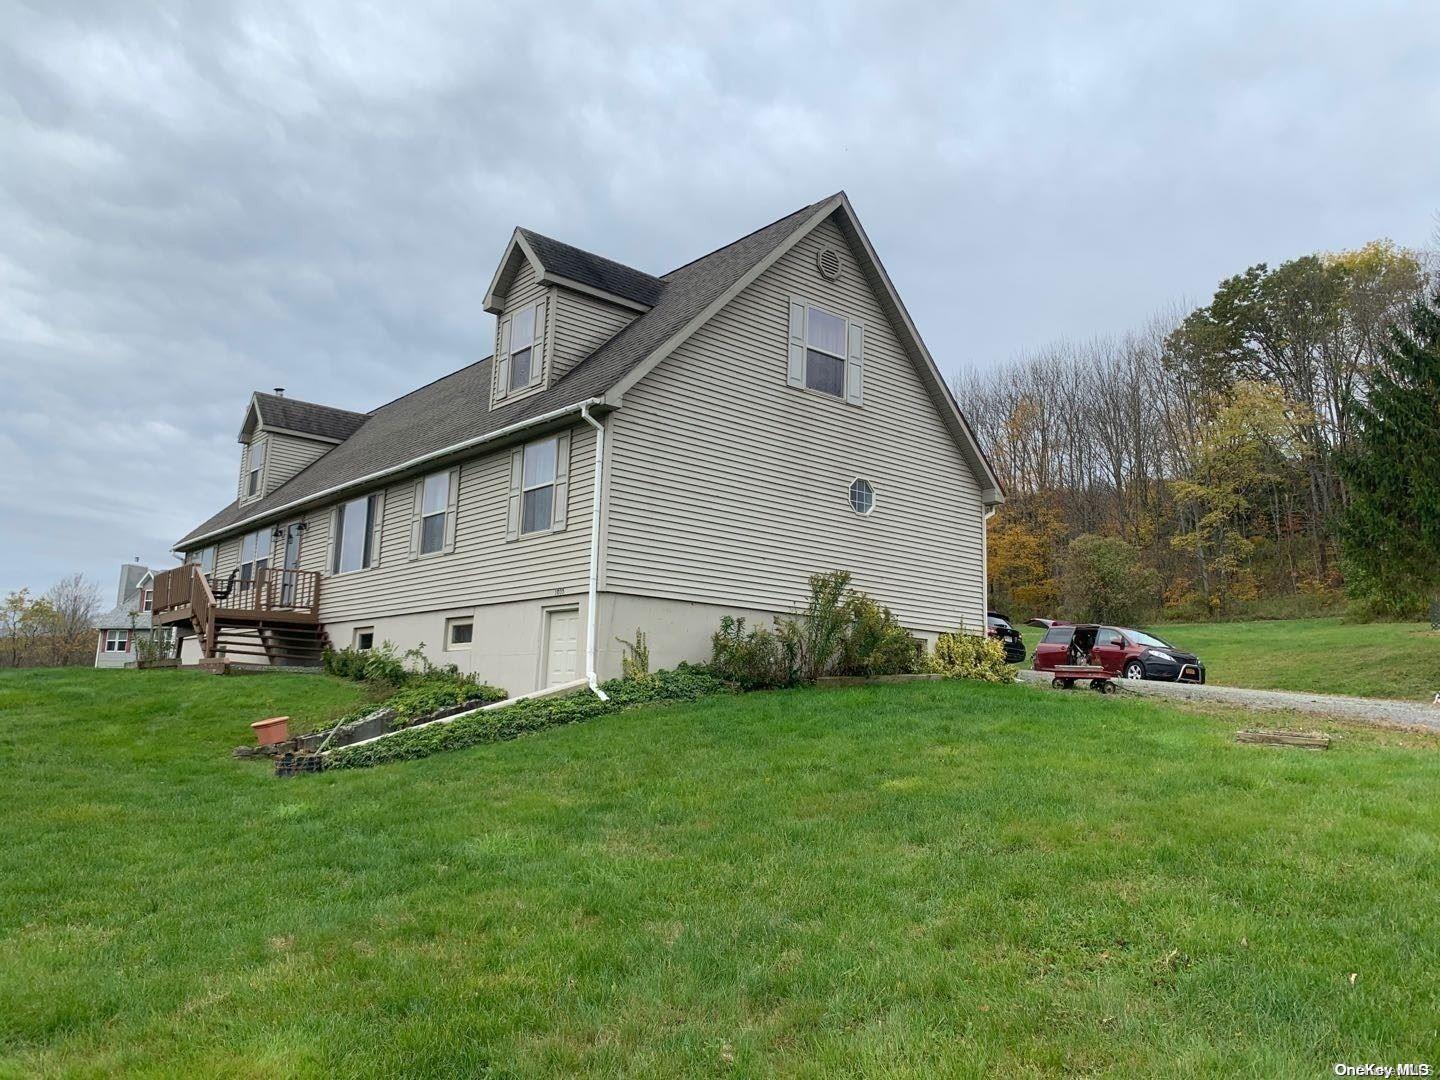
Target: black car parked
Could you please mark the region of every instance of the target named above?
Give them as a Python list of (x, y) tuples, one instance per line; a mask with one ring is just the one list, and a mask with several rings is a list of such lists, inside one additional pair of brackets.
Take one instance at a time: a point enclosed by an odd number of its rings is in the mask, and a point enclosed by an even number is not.
[(987, 634), (1001, 641), (1005, 651), (1006, 663), (1023, 663), (1026, 657), (1026, 652), (1021, 633), (1011, 625), (1007, 617), (996, 612), (987, 612)]

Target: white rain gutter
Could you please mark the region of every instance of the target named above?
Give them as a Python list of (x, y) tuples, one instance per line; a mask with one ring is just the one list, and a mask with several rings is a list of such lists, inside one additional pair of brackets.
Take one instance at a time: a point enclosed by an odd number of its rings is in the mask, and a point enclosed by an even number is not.
[(589, 407), (604, 404), (604, 398), (590, 398), (583, 402), (566, 406), (507, 426), (490, 433), (469, 439), (407, 461), (316, 492), (185, 541), (192, 547), (206, 540), (220, 537), (237, 530), (245, 525), (264, 521), (273, 517), (282, 517), (289, 511), (324, 501), (331, 496), (359, 488), (394, 475), (405, 472), (429, 462), (502, 438), (510, 434), (563, 417), (579, 410), (591, 424), (595, 424), (586, 411)]
[(601, 701), (608, 701), (608, 697), (599, 686), (596, 671), (596, 640), (598, 632), (598, 578), (600, 547), (601, 503), (605, 426), (593, 418), (588, 411), (591, 403), (587, 401), (580, 406), (580, 416), (596, 430), (596, 441), (593, 474), (593, 486), (587, 603), (586, 658), (586, 683)]

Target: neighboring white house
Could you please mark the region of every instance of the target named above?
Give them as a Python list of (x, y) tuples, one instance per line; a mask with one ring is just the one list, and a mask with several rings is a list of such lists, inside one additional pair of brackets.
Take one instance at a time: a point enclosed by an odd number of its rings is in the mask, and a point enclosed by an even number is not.
[(260, 662), (312, 662), (321, 645), (415, 647), (515, 692), (620, 670), (621, 639), (646, 630), (656, 666), (707, 659), (711, 635), (723, 614), (746, 615), (761, 624), (804, 603), (810, 573), (843, 567), (920, 638), (985, 625), (985, 516), (1003, 498), (1001, 488), (843, 192), (809, 206), (658, 278), (520, 228), (513, 232), (483, 302), (496, 319), (493, 355), (366, 414), (256, 393), (245, 412), (237, 499), (176, 544), (204, 573), (205, 595), (193, 595), (189, 580), (164, 580), (161, 620), (191, 633), (185, 657), (217, 653)]
[[(116, 607), (95, 619), (92, 624), (97, 632), (97, 646), (94, 666), (98, 668), (121, 667), (136, 660), (135, 646), (142, 640), (152, 637), (151, 613), (154, 593), (153, 586), (154, 570), (136, 562), (121, 565), (117, 589)], [(161, 631), (168, 640), (170, 630)]]

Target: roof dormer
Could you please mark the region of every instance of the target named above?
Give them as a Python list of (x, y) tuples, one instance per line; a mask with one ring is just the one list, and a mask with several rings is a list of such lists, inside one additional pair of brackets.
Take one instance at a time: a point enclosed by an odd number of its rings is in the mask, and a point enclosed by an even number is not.
[(242, 505), (257, 501), (276, 489), (351, 435), (368, 419), (368, 415), (284, 397), (282, 389), (272, 394), (254, 392), (239, 435), (242, 451), (237, 501)]
[(506, 405), (554, 384), (579, 361), (656, 303), (665, 284), (648, 274), (519, 227), (512, 236), (485, 296), (485, 310), (497, 316), (492, 373), (491, 407)]

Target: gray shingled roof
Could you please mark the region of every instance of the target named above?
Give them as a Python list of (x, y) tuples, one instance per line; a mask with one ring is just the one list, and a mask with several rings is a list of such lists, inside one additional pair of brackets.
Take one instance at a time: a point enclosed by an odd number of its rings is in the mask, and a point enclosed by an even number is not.
[(102, 630), (109, 629), (128, 629), (132, 627), (132, 619), (134, 629), (146, 630), (151, 629), (151, 612), (138, 612), (129, 607), (121, 605), (106, 613), (95, 618), (92, 624), (93, 628)]
[(371, 412), (352, 435), (266, 497), (243, 506), (232, 503), (177, 541), (177, 549), (218, 531), (233, 532), (246, 522), (261, 522), (284, 507), (456, 445), (601, 396), (724, 293), (805, 223), (827, 199), (810, 205), (657, 279), (663, 286), (653, 306), (575, 366), (550, 388), (501, 408), (489, 409), (491, 357), (475, 363)]
[(663, 290), (663, 281), (651, 275), (606, 258), (522, 228), (519, 232), (547, 271), (577, 282), (650, 307), (657, 303)]
[(354, 433), (367, 419), (369, 415), (267, 393), (256, 392), (255, 397), (261, 423), (265, 425), (337, 440), (344, 440)]

